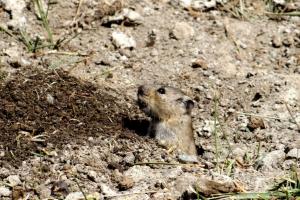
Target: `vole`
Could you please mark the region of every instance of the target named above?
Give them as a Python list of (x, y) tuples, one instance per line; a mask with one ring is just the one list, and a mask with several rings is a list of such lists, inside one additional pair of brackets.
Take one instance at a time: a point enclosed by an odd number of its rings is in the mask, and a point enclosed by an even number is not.
[(151, 117), (151, 121), (148, 132), (149, 135), (154, 136), (158, 143), (168, 149), (174, 148), (177, 151), (179, 160), (186, 162), (197, 162), (197, 152), (194, 138), (192, 122), (191, 112), (194, 107), (194, 103), (193, 100), (180, 90), (173, 87), (161, 85), (143, 85), (138, 88), (137, 96), (138, 100), (138, 104), (141, 110)]

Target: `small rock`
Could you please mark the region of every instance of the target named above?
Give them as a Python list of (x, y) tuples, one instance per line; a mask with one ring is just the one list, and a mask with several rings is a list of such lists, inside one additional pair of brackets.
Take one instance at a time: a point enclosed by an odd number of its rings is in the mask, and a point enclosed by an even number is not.
[(54, 97), (50, 94), (49, 93), (46, 95), (46, 99), (49, 104), (53, 105), (54, 103)]
[(257, 160), (256, 164), (258, 168), (262, 167), (265, 170), (272, 170), (274, 168), (278, 168), (280, 164), (281, 163), (283, 162), (285, 158), (285, 154), (284, 150), (277, 150), (270, 152), (258, 159), (258, 162)]
[(126, 26), (133, 26), (137, 25), (142, 24), (143, 18), (139, 13), (131, 9), (125, 8), (121, 11), (121, 12), (113, 16), (107, 16), (102, 19), (102, 25), (106, 26), (110, 26), (113, 24), (123, 24)]
[(207, 62), (203, 59), (201, 58), (199, 58), (197, 59), (192, 62), (192, 68), (202, 68), (203, 70), (207, 70), (208, 68)]
[(199, 162), (197, 158), (197, 156), (183, 154), (179, 154), (181, 155), (178, 155), (178, 160), (183, 163), (197, 163)]
[(124, 8), (122, 12), (122, 13), (127, 21), (127, 23), (134, 24), (134, 25), (137, 24), (141, 24), (143, 19), (141, 15), (137, 12), (130, 9)]
[(274, 35), (272, 39), (272, 45), (273, 47), (278, 48), (282, 46), (282, 40), (278, 35)]
[(122, 180), (119, 182), (118, 186), (119, 190), (123, 191), (126, 190), (127, 190), (133, 187), (134, 186), (134, 182), (132, 178), (125, 176), (124, 176)]
[(0, 197), (7, 197), (11, 195), (11, 191), (7, 188), (3, 186), (1, 187), (0, 188)]
[(179, 3), (182, 7), (187, 8), (189, 8), (191, 6), (192, 0), (180, 0)]
[(21, 181), (18, 175), (11, 175), (7, 177), (7, 179), (11, 187), (14, 187), (21, 184)]
[(60, 180), (62, 181), (58, 181), (54, 182), (51, 188), (51, 193), (57, 196), (66, 195), (69, 193), (69, 189), (68, 184), (64, 181)]
[(111, 200), (149, 200), (154, 198), (150, 198), (149, 195), (145, 194), (134, 194), (130, 195), (117, 197), (108, 198)]
[(192, 2), (191, 6), (194, 10), (203, 11), (214, 8), (217, 6), (217, 2), (214, 0), (196, 0)]
[(299, 159), (300, 157), (300, 149), (294, 148), (290, 150), (287, 154), (287, 158), (294, 158)]
[(266, 127), (262, 118), (254, 116), (250, 116), (249, 122), (247, 126), (249, 129), (250, 130), (252, 131), (258, 128), (265, 129)]
[(112, 33), (112, 40), (114, 45), (118, 48), (124, 49), (127, 48), (132, 49), (136, 47), (136, 43), (133, 37), (128, 36), (122, 32), (118, 32), (116, 31)]
[(82, 192), (72, 192), (74, 193), (70, 193), (66, 196), (65, 200), (84, 200), (85, 197), (84, 196)]
[(0, 6), (2, 6), (7, 10), (11, 12), (10, 15), (11, 20), (7, 23), (9, 27), (13, 28), (14, 29), (21, 29), (25, 27), (27, 21), (24, 15), (24, 10), (26, 7), (26, 2), (23, 0), (1, 0), (0, 2)]
[(134, 164), (135, 158), (134, 154), (132, 153), (128, 153), (123, 159), (123, 161), (127, 164)]
[(159, 53), (157, 49), (152, 49), (152, 51), (150, 53), (151, 56), (154, 57), (155, 57), (159, 55)]
[(111, 196), (116, 195), (116, 192), (113, 190), (107, 185), (103, 183), (100, 184), (101, 191), (104, 195)]
[(280, 5), (284, 6), (286, 4), (285, 0), (273, 0), (273, 1), (276, 5)]
[(178, 40), (186, 39), (190, 38), (194, 35), (194, 31), (193, 27), (191, 27), (188, 23), (184, 22), (177, 22), (174, 27), (170, 34), (170, 36)]
[[(199, 135), (202, 135), (206, 137), (210, 137), (212, 134), (215, 128), (215, 122), (212, 120), (205, 120), (204, 122), (204, 126), (202, 128), (201, 134)], [(218, 127), (218, 124), (217, 125)]]
[(38, 185), (35, 189), (35, 190), (39, 195), (40, 199), (49, 199), (51, 195), (51, 190), (47, 187), (45, 185), (41, 184), (42, 185)]
[(91, 170), (89, 171), (88, 172), (88, 178), (95, 182), (96, 182), (97, 178), (98, 177), (96, 172)]
[(294, 40), (293, 36), (289, 35), (287, 36), (286, 36), (282, 42), (283, 45), (289, 47), (289, 46), (293, 45), (294, 41)]

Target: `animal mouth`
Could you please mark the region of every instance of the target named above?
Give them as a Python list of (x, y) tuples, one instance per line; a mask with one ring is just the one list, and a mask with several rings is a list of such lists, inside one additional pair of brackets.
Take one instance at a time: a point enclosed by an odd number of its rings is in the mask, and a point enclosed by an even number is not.
[(147, 108), (147, 104), (143, 101), (140, 99), (138, 99), (137, 103), (140, 109), (143, 110)]

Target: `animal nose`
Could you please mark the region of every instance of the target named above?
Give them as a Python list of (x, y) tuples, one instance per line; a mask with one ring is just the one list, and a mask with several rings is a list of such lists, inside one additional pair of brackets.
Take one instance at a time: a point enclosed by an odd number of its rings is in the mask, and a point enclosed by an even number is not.
[(138, 95), (143, 96), (145, 93), (145, 87), (143, 86), (139, 86), (138, 89)]

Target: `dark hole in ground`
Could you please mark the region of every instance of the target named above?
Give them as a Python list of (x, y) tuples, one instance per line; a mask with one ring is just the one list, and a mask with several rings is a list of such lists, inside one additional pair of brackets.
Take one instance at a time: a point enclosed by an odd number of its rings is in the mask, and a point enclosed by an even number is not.
[(129, 131), (122, 127), (122, 119), (127, 116), (129, 111), (122, 105), (116, 103), (116, 99), (107, 93), (107, 89), (105, 90), (98, 89), (90, 83), (84, 82), (70, 76), (66, 72), (60, 71), (31, 71), (24, 74), (17, 74), (15, 79), (9, 81), (4, 86), (0, 87), (0, 132), (1, 136), (0, 145), (0, 151), (5, 152), (4, 156), (0, 160), (0, 166), (9, 163), (18, 166), (24, 160), (36, 153), (40, 153), (49, 142), (58, 148), (69, 143), (84, 144), (89, 136), (95, 137), (105, 134), (109, 136), (113, 134), (125, 134)]
[(123, 124), (124, 128), (126, 128), (133, 131), (137, 134), (141, 136), (146, 136), (148, 131), (148, 128), (150, 124), (150, 121), (146, 119), (132, 119), (128, 117), (124, 117), (126, 118), (123, 118)]
[(253, 98), (252, 101), (257, 101), (262, 98), (262, 95), (260, 93), (256, 93)]

